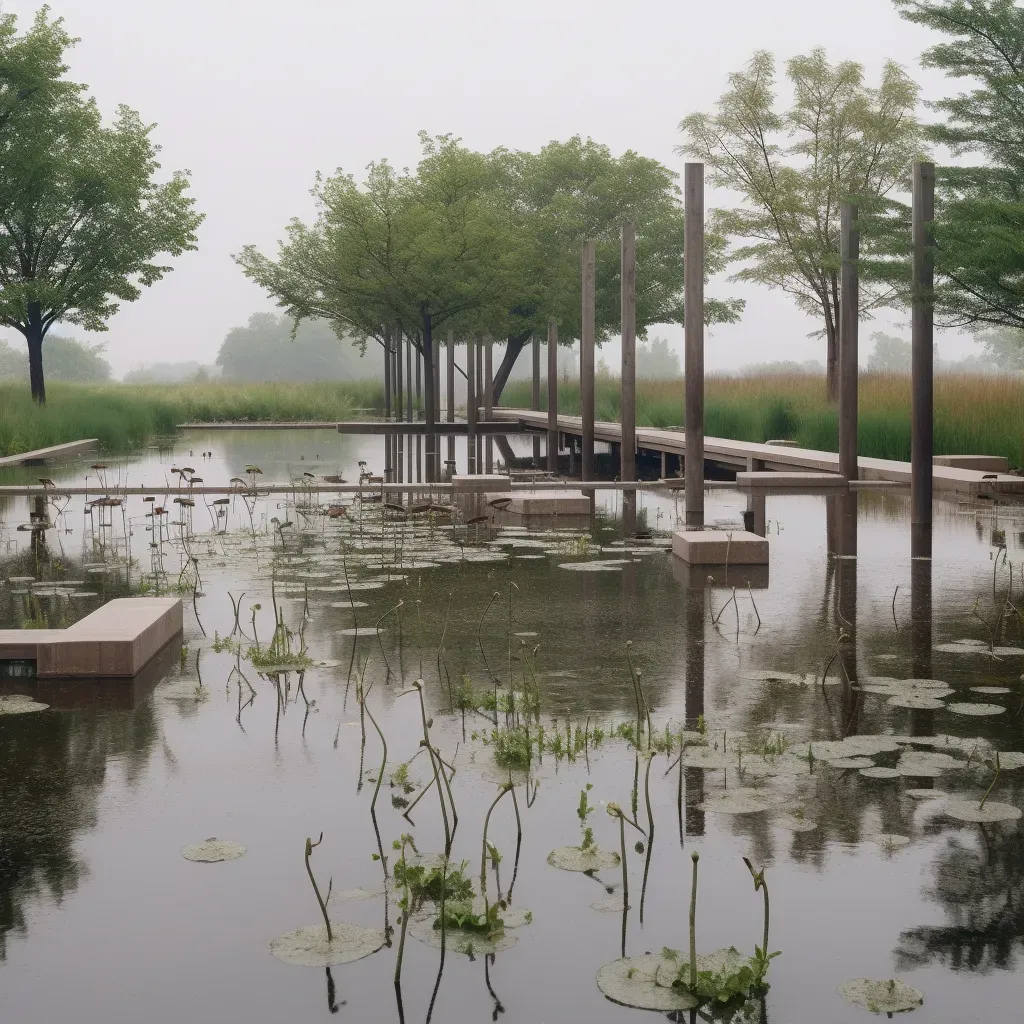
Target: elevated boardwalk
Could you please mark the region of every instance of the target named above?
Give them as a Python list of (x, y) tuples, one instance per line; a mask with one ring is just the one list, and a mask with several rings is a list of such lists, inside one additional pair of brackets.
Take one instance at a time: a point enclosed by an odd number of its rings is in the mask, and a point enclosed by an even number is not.
[(75, 441), (22, 453), (0, 457), (0, 469), (23, 465), (34, 465), (95, 450), (99, 443), (98, 439), (92, 438)]
[(0, 630), (0, 661), (35, 662), (36, 678), (130, 678), (135, 676), (169, 643), (183, 632), (183, 613), (180, 598), (116, 598), (66, 629), (48, 630), (22, 629)]
[[(837, 453), (805, 449), (789, 446), (754, 443), (706, 436), (704, 440), (705, 459), (743, 472), (774, 471), (794, 471), (838, 474), (839, 458)], [(936, 494), (944, 496), (1024, 496), (1024, 477), (1001, 473), (991, 473), (938, 464), (933, 467), (933, 486)], [(909, 485), (911, 477), (910, 462), (863, 457), (857, 458), (861, 481), (883, 481)], [(638, 449), (683, 456), (686, 448), (684, 431), (637, 427), (636, 442)], [(543, 432), (547, 430), (547, 412), (496, 407), (492, 412), (493, 419), (505, 421), (511, 429), (520, 428)], [(619, 422), (595, 422), (595, 440), (615, 444), (621, 443), (621, 428)], [(559, 415), (558, 428), (562, 434), (582, 436), (582, 417)]]

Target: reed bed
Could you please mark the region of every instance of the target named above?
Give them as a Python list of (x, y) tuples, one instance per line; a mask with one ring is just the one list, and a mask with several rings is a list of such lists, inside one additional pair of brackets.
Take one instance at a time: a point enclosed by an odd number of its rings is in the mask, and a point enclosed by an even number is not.
[[(837, 408), (827, 400), (824, 378), (804, 374), (736, 377), (708, 376), (705, 393), (705, 425), (708, 436), (760, 442), (772, 439), (790, 439), (810, 449), (836, 451), (838, 443)], [(1014, 467), (1024, 466), (1024, 381), (1021, 377), (955, 373), (935, 376), (935, 454), (985, 454), (1006, 456)], [(861, 373), (859, 391), (859, 447), (860, 455), (908, 461), (910, 457), (910, 377), (903, 374)], [(684, 386), (681, 380), (637, 380), (637, 424), (665, 429), (684, 423)], [(619, 379), (599, 376), (596, 386), (595, 405), (597, 420), (618, 421), (620, 408)], [(559, 412), (580, 415), (579, 380), (559, 381)], [(529, 381), (515, 381), (506, 386), (501, 405), (528, 409), (532, 390)]]
[(48, 386), (48, 401), (42, 408), (34, 405), (25, 384), (0, 384), (0, 455), (13, 454), (96, 436), (105, 452), (123, 452), (141, 447), (154, 438), (173, 434), (178, 424), (189, 421), (252, 422), (353, 419), (366, 409), (377, 409), (383, 406), (383, 386), (372, 381), (312, 383), (194, 383), (178, 385), (89, 385), (55, 384)]

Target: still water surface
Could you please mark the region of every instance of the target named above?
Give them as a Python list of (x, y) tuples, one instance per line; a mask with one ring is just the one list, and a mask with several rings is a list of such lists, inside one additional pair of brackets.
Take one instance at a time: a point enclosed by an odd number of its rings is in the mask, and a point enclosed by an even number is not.
[[(940, 1022), (1017, 1019), (1022, 985), (1019, 962), (1024, 924), (1024, 853), (1019, 822), (978, 826), (947, 816), (949, 798), (979, 800), (991, 781), (993, 753), (1024, 750), (1024, 639), (1018, 614), (1001, 614), (1024, 590), (1024, 516), (1012, 506), (938, 504), (933, 564), (909, 561), (908, 498), (899, 492), (768, 497), (761, 511), (772, 548), (769, 573), (691, 574), (663, 549), (682, 507), (672, 497), (642, 497), (648, 542), (622, 544), (614, 495), (592, 521), (451, 528), (424, 515), (405, 518), (344, 499), (349, 517), (323, 515), (329, 499), (283, 496), (230, 504), (223, 519), (197, 497), (190, 537), (168, 525), (155, 548), (147, 512), (163, 501), (180, 522), (172, 466), (191, 465), (207, 483), (223, 483), (258, 463), (261, 482), (335, 473), (357, 480), (359, 459), (380, 468), (382, 441), (325, 434), (216, 433), (186, 436), (102, 472), (109, 481), (171, 485), (149, 505), (134, 497), (104, 525), (73, 499), (33, 552), (24, 498), (3, 505), (0, 626), (67, 624), (110, 597), (185, 581), (186, 652), (169, 652), (135, 688), (60, 694), (43, 713), (0, 716), (0, 1021), (218, 1021), (397, 1020), (393, 947), (331, 971), (281, 964), (268, 950), (276, 935), (321, 919), (302, 861), (305, 838), (325, 835), (312, 860), (322, 887), (382, 889), (369, 808), (382, 749), (369, 725), (363, 748), (355, 685), (361, 675), (390, 750), (378, 810), (383, 846), (409, 831), (424, 853), (444, 847), (436, 794), (427, 794), (407, 821), (392, 803), (391, 769), (416, 756), (423, 727), (411, 680), (423, 678), (433, 740), (457, 770), (452, 788), (460, 819), (452, 853), (477, 874), (483, 817), (500, 781), (484, 712), (450, 713), (449, 681), (517, 688), (534, 665), (545, 729), (613, 729), (636, 718), (626, 641), (659, 736), (704, 722), (710, 738), (737, 753), (727, 769), (671, 768), (679, 749), (654, 755), (650, 793), (655, 826), (641, 926), (639, 911), (645, 855), (628, 848), (627, 954), (686, 947), (691, 849), (701, 852), (697, 936), (700, 951), (733, 945), (750, 954), (761, 937), (762, 906), (740, 857), (765, 866), (772, 896), (770, 991), (748, 1016), (778, 1024), (870, 1019), (835, 993), (846, 979), (899, 977), (925, 994), (912, 1019)], [(549, 867), (551, 849), (580, 842), (579, 791), (589, 782), (597, 812), (588, 820), (602, 849), (618, 849), (618, 828), (601, 803), (631, 804), (636, 752), (626, 739), (609, 737), (570, 760), (547, 750), (517, 791), (524, 831), (517, 866), (515, 818), (506, 798), (493, 813), (489, 838), (502, 853), (498, 881), (534, 919), (494, 961), (448, 953), (431, 1019), (448, 1022), (641, 1021), (644, 1012), (609, 1003), (594, 985), (596, 970), (620, 954), (622, 917), (590, 906), (622, 888), (618, 868), (594, 878)], [(899, 737), (905, 750), (947, 751), (957, 762), (927, 775), (874, 778), (806, 756), (806, 746), (857, 735)], [(267, 642), (273, 630), (271, 579), (279, 608), (315, 663), (303, 673), (263, 674), (213, 643), (239, 625)], [(425, 1020), (438, 973), (440, 951), (409, 938), (401, 980), (406, 1020)], [(934, 678), (949, 685), (936, 711), (896, 707), (878, 679)], [(397, 916), (393, 896), (331, 902), (331, 918), (379, 928)], [(226, 864), (190, 864), (178, 850), (212, 835), (246, 844), (246, 856)], [(739, 529), (748, 498), (730, 489), (707, 494), (708, 521)], [(725, 792), (753, 789), (770, 807), (739, 815), (713, 809)], [(1002, 770), (989, 801), (1024, 807), (1021, 769)], [(48, 469), (58, 485), (98, 476), (84, 463)], [(184, 545), (197, 560), (202, 583), (193, 609)], [(409, 763), (414, 786), (431, 782), (423, 754)], [(987, 717), (953, 713), (955, 704), (1000, 706)], [(869, 754), (876, 768), (899, 765), (899, 750)], [(57, 593), (15, 581), (22, 576), (57, 582)], [(33, 682), (5, 682), (0, 692), (35, 693)], [(563, 566), (600, 560), (605, 571), (580, 571)], [(640, 768), (639, 823), (648, 827)], [(856, 528), (858, 558), (842, 557)], [(784, 753), (757, 761), (766, 744)]]

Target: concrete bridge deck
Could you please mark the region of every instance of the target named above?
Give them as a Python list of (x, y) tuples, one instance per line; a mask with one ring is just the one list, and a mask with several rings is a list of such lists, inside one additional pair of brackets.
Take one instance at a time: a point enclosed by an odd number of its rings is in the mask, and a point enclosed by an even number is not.
[[(838, 473), (839, 459), (838, 453), (704, 436), (705, 459), (745, 472), (764, 470)], [(935, 494), (945, 496), (1024, 496), (1024, 477), (1003, 473), (991, 473), (938, 464), (933, 466), (933, 485)], [(863, 457), (857, 458), (861, 481), (884, 481), (909, 485), (911, 477), (910, 462)], [(637, 427), (636, 442), (638, 449), (684, 456), (686, 448), (684, 431)], [(547, 412), (507, 408), (494, 408), (491, 419), (532, 431), (547, 432)], [(618, 445), (621, 440), (621, 426), (618, 422), (597, 421), (595, 425), (595, 440)], [(582, 437), (582, 417), (558, 415), (559, 433)]]

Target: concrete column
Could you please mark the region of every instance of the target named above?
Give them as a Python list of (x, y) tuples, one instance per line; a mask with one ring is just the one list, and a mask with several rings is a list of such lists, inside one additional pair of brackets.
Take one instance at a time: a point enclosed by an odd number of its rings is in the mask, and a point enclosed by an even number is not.
[(594, 240), (584, 243), (582, 255), (582, 301), (580, 363), (580, 377), (582, 424), (581, 479), (585, 481), (594, 479), (595, 364), (595, 265), (596, 257)]
[(557, 357), (558, 343), (558, 329), (554, 321), (548, 324), (547, 345), (547, 409), (548, 415), (547, 438), (547, 463), (549, 472), (558, 473), (559, 434), (557, 419), (557, 397), (558, 375)]
[[(382, 347), (384, 363), (384, 410), (385, 420), (391, 420), (392, 395), (391, 334), (390, 330), (385, 328)], [(386, 482), (391, 480), (392, 466), (392, 437), (388, 434), (384, 434), (384, 474)]]
[(467, 472), (474, 475), (477, 471), (477, 459), (476, 455), (477, 441), (476, 425), (478, 417), (477, 410), (477, 361), (476, 356), (479, 343), (479, 337), (467, 341), (467, 457), (468, 461)]
[[(416, 403), (413, 418), (418, 422), (423, 419), (422, 412), (423, 385), (422, 376), (422, 355), (418, 348), (414, 352), (413, 357), (415, 369), (415, 399)], [(422, 460), (423, 438), (418, 432), (415, 437), (416, 459), (416, 482), (422, 482)]]
[[(393, 358), (395, 367), (396, 385), (395, 420), (402, 421), (404, 417), (405, 397), (405, 385), (403, 377), (403, 348), (401, 331), (396, 331), (394, 342)], [(404, 453), (405, 447), (401, 435), (396, 435), (394, 440), (395, 448), (395, 463), (399, 482), (404, 481)]]
[(405, 344), (406, 386), (406, 422), (412, 422), (413, 416), (413, 377), (412, 354), (412, 341), (407, 336)]
[(704, 165), (700, 163), (686, 163), (684, 173), (684, 295), (685, 372), (685, 522), (687, 529), (703, 529), (704, 522)]
[[(455, 341), (453, 332), (449, 331), (447, 337), (447, 362), (446, 387), (447, 419), (449, 423), (454, 423), (455, 419)], [(455, 459), (455, 437), (453, 433), (448, 437), (447, 446), (447, 460), (453, 463)]]
[[(535, 334), (531, 342), (532, 351), (532, 410), (537, 411), (541, 410), (540, 385), (540, 340)], [(538, 469), (540, 465), (540, 435), (536, 433), (533, 438), (533, 466)]]
[(621, 368), (621, 458), (621, 480), (626, 481), (636, 480), (636, 462), (635, 458), (636, 440), (635, 369), (636, 315), (636, 231), (634, 222), (626, 222), (621, 227), (621, 345), (622, 349)]
[(933, 398), (933, 273), (934, 164), (930, 162), (915, 162), (913, 166), (913, 200), (912, 223), (913, 246), (912, 355), (911, 393), (912, 403), (911, 501), (911, 555), (916, 558), (930, 558), (932, 550)]
[[(493, 340), (488, 335), (484, 342), (484, 419), (489, 422), (493, 419)], [(493, 438), (488, 434), (485, 441), (485, 472), (489, 474), (493, 472)]]
[(841, 205), (841, 224), (840, 233), (841, 265), (839, 343), (839, 473), (848, 480), (858, 480), (858, 395), (859, 289), (858, 270), (859, 248), (858, 211), (855, 205), (844, 201)]

